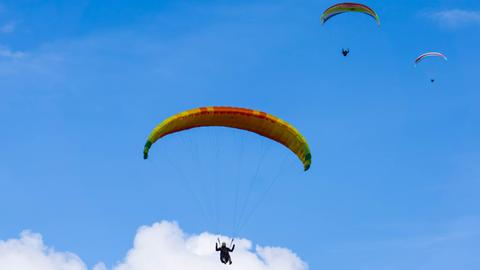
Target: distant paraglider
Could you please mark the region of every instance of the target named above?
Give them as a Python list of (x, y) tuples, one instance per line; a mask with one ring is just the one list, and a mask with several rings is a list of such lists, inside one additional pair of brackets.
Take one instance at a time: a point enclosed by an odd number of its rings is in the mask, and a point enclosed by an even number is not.
[[(415, 67), (425, 59), (432, 57), (437, 58), (441, 58), (446, 61), (448, 61), (448, 59), (444, 54), (437, 52), (426, 52), (428, 53), (424, 53), (417, 57), (414, 62), (415, 63)], [(430, 79), (431, 83), (434, 83), (436, 81), (434, 80), (436, 79), (432, 78)]]
[[(371, 8), (365, 5), (357, 3), (340, 3), (332, 6), (326, 9), (322, 14), (320, 18), (322, 25), (329, 21), (333, 17), (343, 13), (352, 12), (356, 12), (365, 14), (371, 17), (376, 21), (379, 26), (380, 24), (380, 20), (378, 14)], [(342, 54), (345, 58), (349, 53), (349, 49), (345, 47), (342, 51)]]

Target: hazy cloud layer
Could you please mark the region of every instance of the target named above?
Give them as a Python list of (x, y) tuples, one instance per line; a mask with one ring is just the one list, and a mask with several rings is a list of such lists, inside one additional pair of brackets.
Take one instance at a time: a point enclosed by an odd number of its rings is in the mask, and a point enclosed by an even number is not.
[(15, 51), (3, 46), (0, 46), (0, 58), (18, 59), (21, 58), (25, 56), (25, 53), (20, 51)]
[(455, 28), (467, 25), (472, 25), (472, 24), (480, 26), (480, 11), (474, 11), (458, 9), (450, 9), (452, 10), (447, 10), (434, 12), (428, 15), (429, 17), (440, 25), (444, 27)]
[(10, 33), (14, 32), (16, 27), (16, 23), (14, 22), (9, 22), (7, 23), (6, 23), (0, 26), (0, 32), (3, 33), (7, 34)]

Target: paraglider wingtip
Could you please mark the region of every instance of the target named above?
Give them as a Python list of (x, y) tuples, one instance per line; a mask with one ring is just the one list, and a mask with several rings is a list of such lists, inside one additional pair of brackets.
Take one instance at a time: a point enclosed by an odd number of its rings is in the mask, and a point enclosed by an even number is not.
[(305, 160), (304, 165), (304, 171), (306, 171), (310, 168), (311, 164), (312, 156), (310, 152), (309, 152), (305, 155), (304, 160)]
[(144, 155), (144, 159), (148, 159), (148, 154), (149, 150), (153, 143), (149, 140), (148, 140), (145, 145), (143, 153)]

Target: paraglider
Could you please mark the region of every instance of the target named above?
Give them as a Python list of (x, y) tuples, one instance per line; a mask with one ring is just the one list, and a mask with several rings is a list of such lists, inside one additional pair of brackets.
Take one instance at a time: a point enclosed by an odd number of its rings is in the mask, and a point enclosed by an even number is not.
[[(322, 14), (320, 18), (322, 25), (328, 21), (335, 16), (345, 13), (350, 12), (356, 12), (365, 14), (371, 17), (375, 20), (378, 25), (380, 25), (380, 20), (378, 14), (371, 8), (365, 5), (357, 3), (340, 3), (332, 6), (326, 9)], [(350, 53), (348, 48), (342, 50), (342, 55), (345, 57)]]
[[(220, 261), (224, 264), (225, 264), (229, 263), (230, 265), (232, 264), (232, 260), (230, 254), (230, 252), (233, 252), (235, 248), (235, 244), (230, 248), (231, 247), (227, 247), (225, 242), (222, 242), (221, 246), (219, 247), (218, 248), (218, 243), (215, 243), (215, 249), (217, 252), (220, 251)], [(233, 238), (232, 241), (233, 243)]]
[[(415, 63), (415, 67), (425, 59), (430, 58), (430, 57), (444, 59), (442, 60), (448, 61), (448, 59), (444, 54), (437, 52), (426, 52), (428, 53), (424, 53), (417, 57), (414, 62)], [(431, 83), (434, 83), (436, 81), (434, 80), (436, 79), (432, 78), (430, 79)]]
[[(247, 167), (241, 166), (244, 134), (238, 138), (242, 140), (238, 153), (240, 158), (234, 157), (235, 151), (222, 158), (218, 158), (218, 144), (213, 147), (208, 147), (204, 137), (194, 136), (184, 141), (183, 145), (191, 150), (193, 164), (184, 160), (181, 152), (174, 160), (168, 157), (172, 152), (160, 156), (169, 160), (172, 166), (178, 173), (179, 179), (185, 181), (186, 188), (197, 201), (205, 222), (214, 222), (217, 229), (219, 224), (225, 224), (225, 220), (230, 219), (220, 213), (223, 208), (227, 214), (231, 214), (233, 218), (233, 228), (231, 233), (234, 237), (247, 224), (256, 208), (260, 205), (270, 188), (278, 178), (283, 176), (281, 170), (289, 168), (284, 164), (275, 164), (274, 159), (269, 159), (270, 165), (263, 173), (259, 172), (266, 153), (267, 147), (256, 148), (251, 146), (259, 155), (258, 163), (254, 164), (250, 159), (246, 159)], [(152, 146), (156, 143), (164, 141), (163, 138), (175, 134), (182, 133), (186, 136), (201, 132), (201, 130), (190, 131), (198, 128), (210, 133), (209, 137), (215, 137), (214, 141), (219, 140), (215, 132), (234, 133), (232, 129), (250, 132), (260, 136), (245, 136), (254, 141), (258, 140), (267, 145), (282, 144), (288, 151), (281, 149), (275, 149), (284, 152), (285, 162), (292, 152), (301, 163), (305, 172), (310, 168), (312, 158), (308, 144), (304, 137), (294, 126), (279, 118), (265, 112), (244, 108), (220, 106), (211, 106), (192, 109), (175, 114), (165, 119), (152, 130), (145, 144), (143, 153), (144, 159), (148, 158)], [(220, 261), (225, 264), (233, 264), (230, 254), (235, 248), (231, 242), (230, 247), (219, 241), (216, 245), (216, 251), (220, 251)], [(217, 200), (218, 193), (214, 189), (223, 187), (213, 185), (222, 183), (229, 186), (225, 193), (234, 195), (231, 200)], [(199, 144), (205, 144), (205, 153), (199, 151), (200, 147), (191, 145), (195, 138), (199, 139)], [(225, 127), (227, 130), (218, 130), (211, 127)], [(228, 166), (220, 166), (220, 161), (226, 162)], [(253, 168), (252, 175), (244, 169)], [(188, 166), (186, 173), (182, 170), (182, 166)], [(209, 158), (212, 152), (216, 152), (213, 159)], [(192, 188), (195, 184), (199, 185), (199, 190)], [(226, 178), (218, 174), (225, 171)], [(188, 178), (188, 173), (192, 173), (192, 177)], [(208, 190), (200, 191), (205, 186)], [(220, 152), (227, 152), (226, 148)], [(278, 172), (271, 170), (278, 168)], [(200, 175), (205, 171), (207, 175)], [(232, 205), (225, 203), (231, 201)], [(269, 139), (264, 141), (263, 137)], [(208, 163), (212, 164), (209, 168)]]
[(161, 138), (167, 135), (189, 129), (201, 127), (217, 126), (234, 128), (252, 132), (273, 140), (285, 146), (296, 155), (303, 165), (306, 172), (311, 166), (311, 155), (308, 144), (303, 136), (292, 125), (281, 119), (267, 113), (255, 110), (242, 108), (219, 106), (212, 106), (210, 107), (204, 107), (193, 109), (176, 114), (165, 120), (153, 129), (144, 147), (144, 159), (148, 159), (149, 150), (154, 143)]

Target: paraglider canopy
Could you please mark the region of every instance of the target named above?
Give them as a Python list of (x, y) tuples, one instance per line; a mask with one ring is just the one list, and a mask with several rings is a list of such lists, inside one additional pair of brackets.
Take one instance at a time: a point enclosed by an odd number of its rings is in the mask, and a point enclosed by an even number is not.
[(329, 20), (333, 17), (343, 13), (352, 12), (357, 12), (365, 14), (371, 17), (376, 21), (379, 26), (380, 24), (380, 20), (378, 15), (374, 10), (367, 6), (359, 3), (355, 3), (345, 2), (347, 3), (342, 3), (336, 4), (326, 9), (322, 14), (320, 19), (322, 24), (326, 23)]
[(448, 59), (444, 54), (437, 52), (427, 52), (422, 54), (415, 59), (415, 65), (416, 65), (421, 62), (425, 59), (431, 57), (438, 57), (442, 58), (446, 61), (448, 61)]
[(168, 118), (158, 125), (150, 134), (144, 148), (144, 159), (148, 158), (149, 151), (152, 145), (158, 140), (166, 135), (189, 129), (201, 127), (216, 126), (234, 128), (252, 132), (270, 139), (282, 144), (295, 153), (303, 164), (305, 172), (310, 168), (311, 162), (311, 155), (308, 144), (300, 132), (294, 127), (285, 121), (267, 113), (251, 109), (220, 106), (213, 106), (209, 107), (203, 107), (189, 110), (179, 113)]

